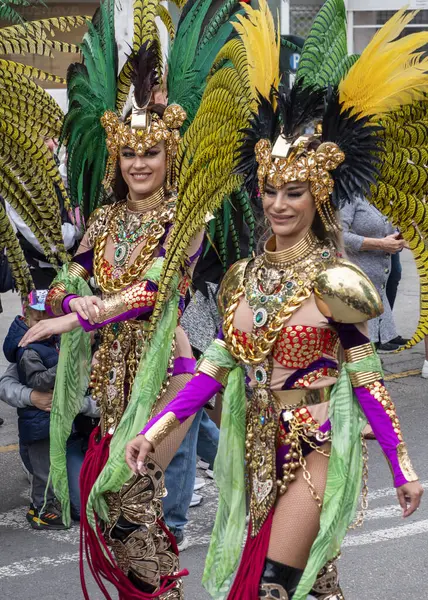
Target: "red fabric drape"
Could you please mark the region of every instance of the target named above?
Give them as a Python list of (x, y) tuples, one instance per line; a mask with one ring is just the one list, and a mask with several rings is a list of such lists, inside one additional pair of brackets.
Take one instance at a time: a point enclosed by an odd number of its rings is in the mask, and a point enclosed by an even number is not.
[(257, 536), (251, 538), (251, 522), (250, 524), (248, 536), (238, 570), (232, 587), (227, 600), (259, 600), (259, 587), (267, 554), (274, 513), (274, 508), (272, 508), (262, 527)]

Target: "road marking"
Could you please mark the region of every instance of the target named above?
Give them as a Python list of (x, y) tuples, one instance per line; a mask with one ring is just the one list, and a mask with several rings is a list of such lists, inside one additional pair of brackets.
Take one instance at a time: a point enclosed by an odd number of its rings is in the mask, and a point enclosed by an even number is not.
[(67, 553), (54, 557), (49, 557), (45, 556), (34, 558), (27, 558), (23, 561), (16, 562), (0, 568), (0, 579), (20, 576), (31, 575), (50, 566), (57, 566), (73, 562), (77, 562), (79, 559), (79, 553), (71, 553), (73, 554)]
[(6, 453), (16, 451), (19, 449), (19, 445), (17, 444), (9, 444), (11, 445), (1, 446), (0, 447), (0, 453)]
[(428, 519), (427, 519), (396, 527), (378, 530), (374, 530), (368, 533), (348, 536), (343, 542), (342, 547), (360, 546), (373, 544), (415, 535), (428, 532)]
[(403, 378), (411, 376), (421, 375), (421, 369), (412, 369), (414, 370), (410, 370), (397, 373), (394, 373), (384, 376), (384, 380), (387, 381)]
[(395, 505), (388, 505), (388, 506), (371, 509), (368, 510), (365, 515), (365, 521), (375, 520), (376, 519), (395, 518), (401, 516), (401, 510), (400, 506), (393, 504)]

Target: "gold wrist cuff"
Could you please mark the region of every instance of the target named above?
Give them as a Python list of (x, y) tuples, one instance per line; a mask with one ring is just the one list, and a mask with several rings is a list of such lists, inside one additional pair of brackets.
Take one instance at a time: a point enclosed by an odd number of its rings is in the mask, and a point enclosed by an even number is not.
[(62, 304), (66, 296), (69, 295), (65, 287), (61, 282), (52, 287), (49, 291), (46, 301), (52, 312), (56, 316), (61, 316), (64, 314)]
[(356, 373), (350, 373), (350, 380), (353, 387), (359, 387), (366, 386), (382, 379), (381, 373), (377, 372), (358, 372)]
[(126, 304), (123, 300), (122, 295), (120, 293), (108, 296), (104, 299), (104, 308), (100, 311), (99, 318), (99, 322), (105, 321), (115, 317), (125, 312), (128, 308)]
[(170, 434), (170, 432), (177, 428), (181, 424), (174, 414), (171, 410), (158, 420), (144, 435), (144, 436), (152, 445), (154, 449)]
[(373, 345), (370, 342), (365, 344), (361, 345), (345, 350), (345, 359), (348, 363), (352, 362), (356, 362), (365, 358), (373, 355), (375, 352)]
[(69, 275), (82, 278), (83, 279), (87, 282), (89, 281), (90, 277), (90, 275), (86, 269), (78, 263), (76, 262), (71, 262), (68, 269)]
[(230, 369), (225, 367), (221, 367), (204, 358), (200, 363), (197, 369), (197, 372), (206, 374), (214, 379), (224, 387), (226, 386), (229, 373)]
[(397, 456), (400, 468), (404, 476), (408, 482), (417, 481), (419, 478), (413, 468), (407, 449), (405, 442), (400, 442), (396, 448)]

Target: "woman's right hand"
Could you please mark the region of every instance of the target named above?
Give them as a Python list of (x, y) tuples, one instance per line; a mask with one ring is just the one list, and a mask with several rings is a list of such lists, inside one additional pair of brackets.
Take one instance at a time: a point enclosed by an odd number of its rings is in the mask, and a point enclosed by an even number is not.
[(146, 472), (145, 461), (149, 453), (153, 452), (154, 449), (151, 443), (142, 435), (138, 435), (126, 445), (126, 461), (128, 465), (135, 474), (145, 474)]
[(381, 248), (386, 252), (391, 254), (395, 254), (401, 251), (405, 246), (405, 240), (401, 239), (397, 239), (400, 237), (400, 233), (397, 232), (386, 237), (380, 240), (381, 244)]
[(69, 303), (69, 307), (71, 311), (80, 315), (84, 319), (88, 321), (92, 325), (99, 322), (99, 315), (100, 311), (104, 308), (104, 304), (102, 300), (96, 296), (84, 296), (73, 298)]

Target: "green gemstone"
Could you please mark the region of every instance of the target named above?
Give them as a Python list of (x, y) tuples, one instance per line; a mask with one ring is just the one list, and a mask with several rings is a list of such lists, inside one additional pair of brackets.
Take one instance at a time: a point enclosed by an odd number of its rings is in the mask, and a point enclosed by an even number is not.
[(256, 322), (258, 323), (262, 322), (263, 318), (263, 314), (260, 312), (259, 311), (256, 315)]
[(255, 377), (258, 382), (261, 382), (263, 379), (263, 373), (260, 371), (256, 371), (255, 373)]
[(267, 297), (264, 295), (263, 294), (260, 298), (260, 302), (263, 304), (267, 302)]

